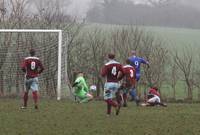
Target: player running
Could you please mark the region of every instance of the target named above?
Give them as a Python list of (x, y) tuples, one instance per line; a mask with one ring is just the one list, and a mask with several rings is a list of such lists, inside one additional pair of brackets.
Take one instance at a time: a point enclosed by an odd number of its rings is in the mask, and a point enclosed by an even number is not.
[[(140, 74), (141, 76), (140, 71), (140, 65), (142, 64), (146, 64), (149, 68), (149, 62), (144, 59), (140, 57), (136, 56), (136, 51), (132, 51), (131, 54), (132, 52), (132, 56), (130, 57), (129, 58), (131, 66), (135, 67), (136, 72), (135, 76), (136, 74), (136, 81), (138, 82), (140, 79)], [(132, 89), (130, 92), (130, 94), (132, 98), (133, 101), (134, 99), (134, 98), (136, 95), (136, 89)]]
[(32, 90), (32, 94), (35, 106), (35, 109), (38, 109), (38, 76), (43, 72), (44, 68), (39, 58), (35, 56), (35, 50), (33, 49), (31, 49), (29, 53), (30, 53), (30, 56), (25, 58), (21, 66), (22, 71), (25, 73), (25, 87), (26, 85), (24, 96), (23, 95), (24, 105), (20, 108), (22, 109), (26, 109), (27, 105), (28, 98), (28, 94), (30, 89)]
[(78, 102), (82, 103), (85, 103), (90, 101), (94, 98), (93, 97), (89, 92), (89, 89), (87, 84), (84, 78), (84, 76), (83, 72), (79, 72), (75, 81), (73, 85), (74, 88), (75, 86), (75, 91), (74, 93), (75, 97), (78, 97), (80, 101)]
[(167, 105), (161, 102), (160, 97), (160, 93), (158, 92), (158, 88), (156, 87), (151, 87), (148, 92), (147, 99), (148, 97), (147, 103), (146, 104), (142, 104), (142, 106), (154, 106), (159, 105), (164, 107), (168, 106)]
[(108, 54), (108, 58), (109, 60), (103, 67), (101, 73), (102, 77), (104, 77), (106, 78), (106, 82), (104, 86), (104, 100), (106, 101), (107, 105), (107, 115), (110, 116), (111, 112), (111, 108), (114, 107), (116, 108), (116, 115), (118, 115), (120, 110), (120, 104), (114, 100), (116, 96), (116, 92), (118, 91), (119, 85), (118, 81), (119, 81), (117, 76), (119, 72), (123, 72), (123, 70), (122, 65), (118, 62), (113, 59), (115, 59), (115, 55), (113, 54)]
[[(123, 102), (124, 100), (123, 105), (125, 107), (127, 107), (127, 96), (129, 95), (127, 95), (130, 91), (134, 91), (135, 92), (134, 88), (135, 89), (136, 80), (135, 77), (135, 69), (134, 67), (130, 65), (130, 60), (128, 59), (126, 60), (126, 64), (127, 65), (123, 66), (123, 73), (120, 77), (120, 75), (117, 77), (122, 78), (123, 78), (122, 84), (120, 89), (122, 89), (123, 93)], [(139, 100), (136, 95), (137, 94), (133, 94), (136, 96), (133, 97), (136, 102), (137, 105), (139, 105)]]

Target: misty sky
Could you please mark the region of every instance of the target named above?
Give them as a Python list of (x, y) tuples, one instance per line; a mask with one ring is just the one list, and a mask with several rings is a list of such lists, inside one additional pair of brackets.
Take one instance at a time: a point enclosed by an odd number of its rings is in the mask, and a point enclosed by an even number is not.
[(75, 16), (79, 18), (84, 18), (86, 15), (87, 11), (88, 11), (91, 0), (72, 0), (72, 4), (68, 7), (68, 11), (67, 12), (71, 14), (73, 16)]
[[(67, 12), (73, 16), (80, 18), (84, 18), (85, 17), (88, 10), (92, 1), (95, 1), (93, 0), (71, 0), (72, 2), (70, 6), (68, 8)], [(196, 8), (200, 10), (200, 0), (172, 0), (177, 2), (178, 1), (183, 4), (185, 5), (192, 6), (194, 8)], [(149, 0), (131, 0), (136, 3), (141, 3), (143, 4), (147, 2)], [(101, 0), (97, 0), (99, 1)], [(156, 1), (158, 0), (154, 0)]]

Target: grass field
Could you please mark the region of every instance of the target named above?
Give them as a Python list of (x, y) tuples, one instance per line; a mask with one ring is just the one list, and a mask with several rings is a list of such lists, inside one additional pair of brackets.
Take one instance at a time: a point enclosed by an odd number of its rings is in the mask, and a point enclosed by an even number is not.
[(169, 49), (176, 49), (181, 52), (181, 50), (182, 52), (184, 47), (188, 47), (186, 49), (192, 48), (190, 49), (193, 51), (195, 51), (200, 49), (200, 40), (199, 38), (200, 34), (200, 30), (196, 29), (173, 28), (157, 27), (142, 27), (144, 30), (153, 34), (157, 37), (162, 39), (163, 42), (165, 42)]
[[(154, 36), (154, 37), (159, 39), (162, 40), (163, 43), (166, 43), (163, 45), (166, 45), (168, 49), (173, 50), (178, 50), (178, 52), (182, 52), (185, 47), (186, 50), (191, 49), (190, 51), (196, 52), (197, 54), (200, 48), (200, 29), (179, 28), (162, 27), (142, 26), (135, 26), (147, 33)], [(89, 24), (85, 26), (85, 30), (82, 31), (85, 32), (93, 30), (96, 28), (99, 28), (105, 32), (128, 27), (125, 25), (116, 25), (98, 24)]]
[(150, 108), (141, 107), (137, 107), (133, 104), (129, 103), (129, 106), (126, 108), (122, 108), (119, 116), (115, 116), (114, 113), (111, 117), (105, 116), (105, 103), (102, 101), (97, 101), (91, 102), (87, 104), (77, 104), (70, 101), (64, 100), (60, 101), (52, 100), (41, 100), (41, 102), (39, 110), (34, 110), (31, 101), (29, 108), (25, 110), (21, 110), (19, 109), (21, 102), (19, 99), (0, 99), (0, 135), (196, 135), (200, 134), (200, 104), (168, 104), (167, 108), (158, 107)]

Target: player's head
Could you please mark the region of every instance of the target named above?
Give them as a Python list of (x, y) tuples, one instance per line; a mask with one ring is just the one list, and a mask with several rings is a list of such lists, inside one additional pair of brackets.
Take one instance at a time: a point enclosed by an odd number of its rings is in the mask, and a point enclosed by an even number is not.
[(112, 60), (115, 59), (115, 54), (111, 53), (108, 54), (108, 59)]
[(154, 86), (151, 88), (155, 90), (158, 91), (158, 88)]
[(29, 52), (31, 56), (35, 56), (35, 52), (36, 53), (34, 49), (30, 49)]
[(131, 63), (129, 59), (126, 59), (126, 64), (130, 65)]
[(136, 50), (132, 50), (131, 53), (131, 55), (135, 56), (136, 54)]
[(77, 76), (84, 76), (84, 73), (82, 71), (78, 71), (77, 74)]

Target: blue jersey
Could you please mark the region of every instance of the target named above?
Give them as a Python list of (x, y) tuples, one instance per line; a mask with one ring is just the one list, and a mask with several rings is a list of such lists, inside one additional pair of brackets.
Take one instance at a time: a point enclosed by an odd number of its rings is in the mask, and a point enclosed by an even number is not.
[(144, 59), (140, 57), (134, 56), (130, 57), (129, 59), (131, 63), (131, 66), (134, 66), (136, 70), (136, 74), (140, 74), (140, 67), (141, 63), (146, 64), (148, 64), (148, 62)]

